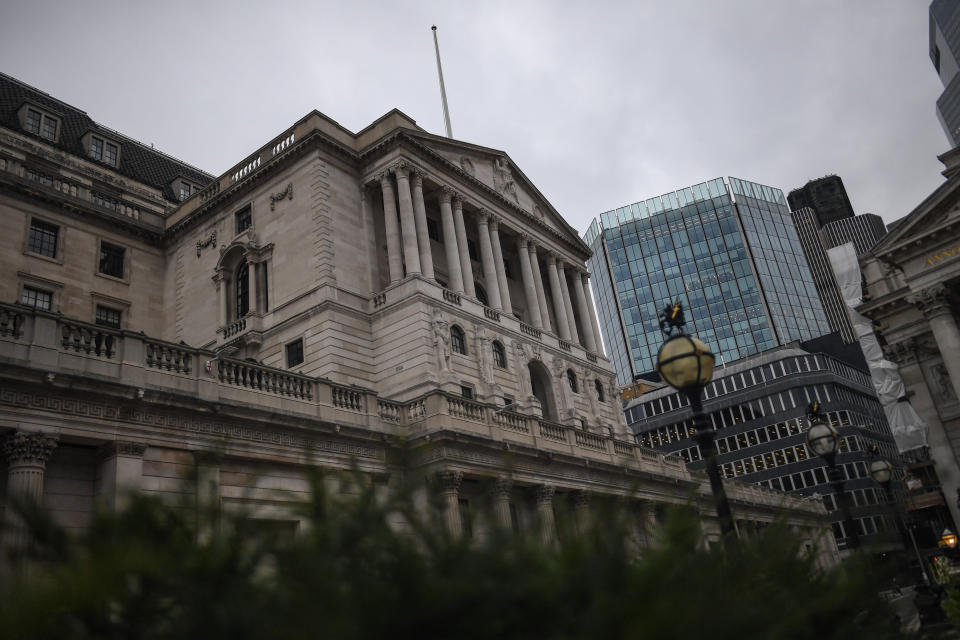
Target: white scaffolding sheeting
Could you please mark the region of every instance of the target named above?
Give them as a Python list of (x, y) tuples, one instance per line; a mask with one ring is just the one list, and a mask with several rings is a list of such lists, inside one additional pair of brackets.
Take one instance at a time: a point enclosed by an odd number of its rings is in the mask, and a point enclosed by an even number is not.
[(905, 398), (905, 388), (896, 364), (884, 358), (882, 350), (876, 337), (870, 319), (854, 310), (862, 301), (862, 277), (854, 243), (847, 243), (827, 251), (852, 324), (867, 362), (875, 389), (882, 405), (899, 451), (903, 453), (927, 446), (927, 425)]

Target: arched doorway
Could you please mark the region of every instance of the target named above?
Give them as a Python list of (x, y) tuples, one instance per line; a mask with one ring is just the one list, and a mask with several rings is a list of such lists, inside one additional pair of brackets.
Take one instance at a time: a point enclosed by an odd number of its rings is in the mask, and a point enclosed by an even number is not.
[(541, 405), (544, 419), (554, 422), (558, 422), (558, 416), (555, 403), (550, 373), (541, 361), (536, 360), (532, 360), (527, 364), (531, 382), (531, 387), (533, 394), (539, 401)]

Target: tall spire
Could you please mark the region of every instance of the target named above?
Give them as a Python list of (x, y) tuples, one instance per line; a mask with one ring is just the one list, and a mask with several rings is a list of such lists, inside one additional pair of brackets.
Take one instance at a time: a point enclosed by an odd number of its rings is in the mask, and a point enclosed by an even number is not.
[(437, 28), (434, 24), (431, 28), (433, 32), (437, 63), (441, 97), (445, 123), (446, 135), (448, 138), (452, 138), (452, 130), (449, 112), (444, 83), (437, 34)]

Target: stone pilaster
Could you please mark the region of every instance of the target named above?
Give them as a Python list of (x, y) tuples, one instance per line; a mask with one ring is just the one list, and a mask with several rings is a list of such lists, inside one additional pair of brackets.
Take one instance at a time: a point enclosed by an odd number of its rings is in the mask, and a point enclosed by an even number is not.
[(471, 297), (476, 297), (475, 288), (471, 262), (462, 208), (462, 199), (456, 196), (453, 200), (453, 215), (458, 248), (464, 287), (464, 293)]
[(490, 237), (489, 223), (490, 217), (489, 212), (482, 209), (477, 212), (477, 228), (481, 254), (481, 262), (487, 290), (488, 302), (490, 307), (498, 310), (502, 309), (500, 289), (494, 264), (494, 257)]
[(131, 493), (142, 489), (143, 479), (143, 457), (148, 445), (132, 442), (116, 441), (105, 444), (100, 450), (100, 461), (95, 483), (95, 497), (110, 510), (120, 509), (127, 504)]
[(535, 288), (540, 310), (543, 328), (548, 331), (553, 331), (546, 300), (546, 296), (537, 256), (537, 248), (535, 242), (531, 240), (529, 243), (529, 252), (530, 264), (534, 280)]
[(397, 163), (391, 168), (396, 177), (400, 217), (401, 233), (403, 249), (403, 259), (406, 266), (406, 274), (422, 273), (418, 243), (418, 237), (413, 208), (409, 177), (410, 167), (402, 161)]
[(549, 545), (554, 542), (556, 533), (556, 527), (555, 518), (553, 510), (553, 499), (555, 492), (555, 486), (545, 484), (534, 487), (534, 492), (539, 523), (543, 545)]
[(227, 298), (229, 285), (223, 268), (219, 268), (213, 278), (218, 294), (218, 315), (220, 327), (225, 327), (228, 321), (228, 305)]
[(581, 272), (581, 284), (586, 301), (588, 314), (590, 319), (590, 323), (594, 334), (594, 340), (597, 354), (602, 352), (602, 338), (597, 316), (590, 290), (589, 281), (589, 275), (585, 270)]
[(928, 322), (948, 373), (956, 397), (960, 398), (960, 330), (950, 305), (950, 291), (942, 284), (937, 284), (920, 291), (909, 297), (908, 301), (917, 306), (921, 311)]
[(432, 250), (427, 223), (423, 193), (423, 172), (418, 169), (414, 169), (412, 179), (412, 195), (414, 216), (416, 228), (416, 236), (419, 249), (420, 262), (423, 275), (431, 280), (435, 278), (432, 256)]
[(493, 255), (497, 281), (500, 291), (501, 306), (504, 313), (510, 315), (513, 313), (508, 281), (506, 274), (499, 232), (499, 221), (496, 216), (492, 216), (489, 224), (490, 238)]
[(579, 332), (578, 332), (574, 315), (574, 310), (566, 276), (567, 264), (558, 260), (557, 267), (560, 286), (564, 309), (567, 315), (568, 327), (570, 336), (570, 340), (576, 343), (580, 342)]
[(461, 266), (461, 262), (457, 236), (452, 207), (451, 203), (454, 193), (450, 188), (443, 186), (440, 191), (439, 200), (447, 266), (450, 281), (448, 286), (457, 293), (464, 293), (464, 283)]
[(562, 340), (569, 341), (571, 337), (568, 317), (560, 282), (560, 275), (558, 271), (556, 258), (552, 253), (547, 255), (547, 271), (550, 282), (551, 294), (554, 306), (554, 313), (559, 336)]
[(521, 235), (517, 240), (517, 253), (519, 258), (521, 269), (521, 275), (523, 283), (526, 303), (530, 322), (535, 328), (539, 329), (543, 328), (539, 302), (536, 291), (536, 286), (530, 264), (530, 257), (528, 249), (528, 239)]
[(403, 278), (403, 262), (400, 238), (400, 231), (392, 179), (388, 172), (383, 172), (379, 177), (382, 192), (386, 239), (387, 243), (389, 274), (391, 283), (397, 282)]
[(455, 537), (459, 537), (463, 534), (461, 517), (459, 507), (459, 491), (463, 478), (463, 473), (458, 471), (441, 471), (436, 473), (436, 477), (445, 508), (444, 514), (447, 527), (450, 534)]
[(8, 464), (7, 493), (7, 503), (4, 521), (4, 547), (9, 548), (21, 548), (26, 542), (27, 534), (23, 521), (11, 503), (11, 499), (28, 503), (42, 503), (46, 464), (57, 445), (57, 437), (46, 433), (22, 431), (18, 430), (4, 438), (2, 445), (2, 450)]

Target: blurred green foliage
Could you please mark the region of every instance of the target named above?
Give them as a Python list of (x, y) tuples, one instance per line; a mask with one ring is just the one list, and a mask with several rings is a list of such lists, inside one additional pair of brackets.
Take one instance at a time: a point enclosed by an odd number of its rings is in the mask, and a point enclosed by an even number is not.
[[(415, 507), (418, 486), (403, 486), (386, 498), (357, 475), (350, 495), (329, 492), (323, 475), (313, 477), (313, 500), (301, 508), (306, 525), (295, 535), (254, 525), (242, 514), (230, 516), (206, 506), (181, 504), (170, 506), (146, 495), (131, 495), (129, 505), (118, 513), (99, 511), (83, 536), (68, 536), (38, 508), (22, 507), (34, 537), (27, 551), (7, 567), (0, 595), (0, 636), (7, 638), (403, 638), (763, 638), (898, 638), (896, 621), (876, 595), (876, 577), (855, 561), (828, 572), (818, 572), (799, 551), (800, 543), (786, 528), (771, 526), (754, 539), (738, 542), (727, 549), (703, 547), (696, 517), (683, 509), (669, 514), (654, 548), (641, 550), (632, 543), (627, 520), (616, 503), (593, 502), (591, 525), (576, 531), (571, 517), (559, 514), (557, 543), (544, 547), (539, 533), (485, 528), (484, 541), (456, 539), (446, 533), (439, 498)], [(478, 506), (475, 518), (492, 520), (491, 511)]]

